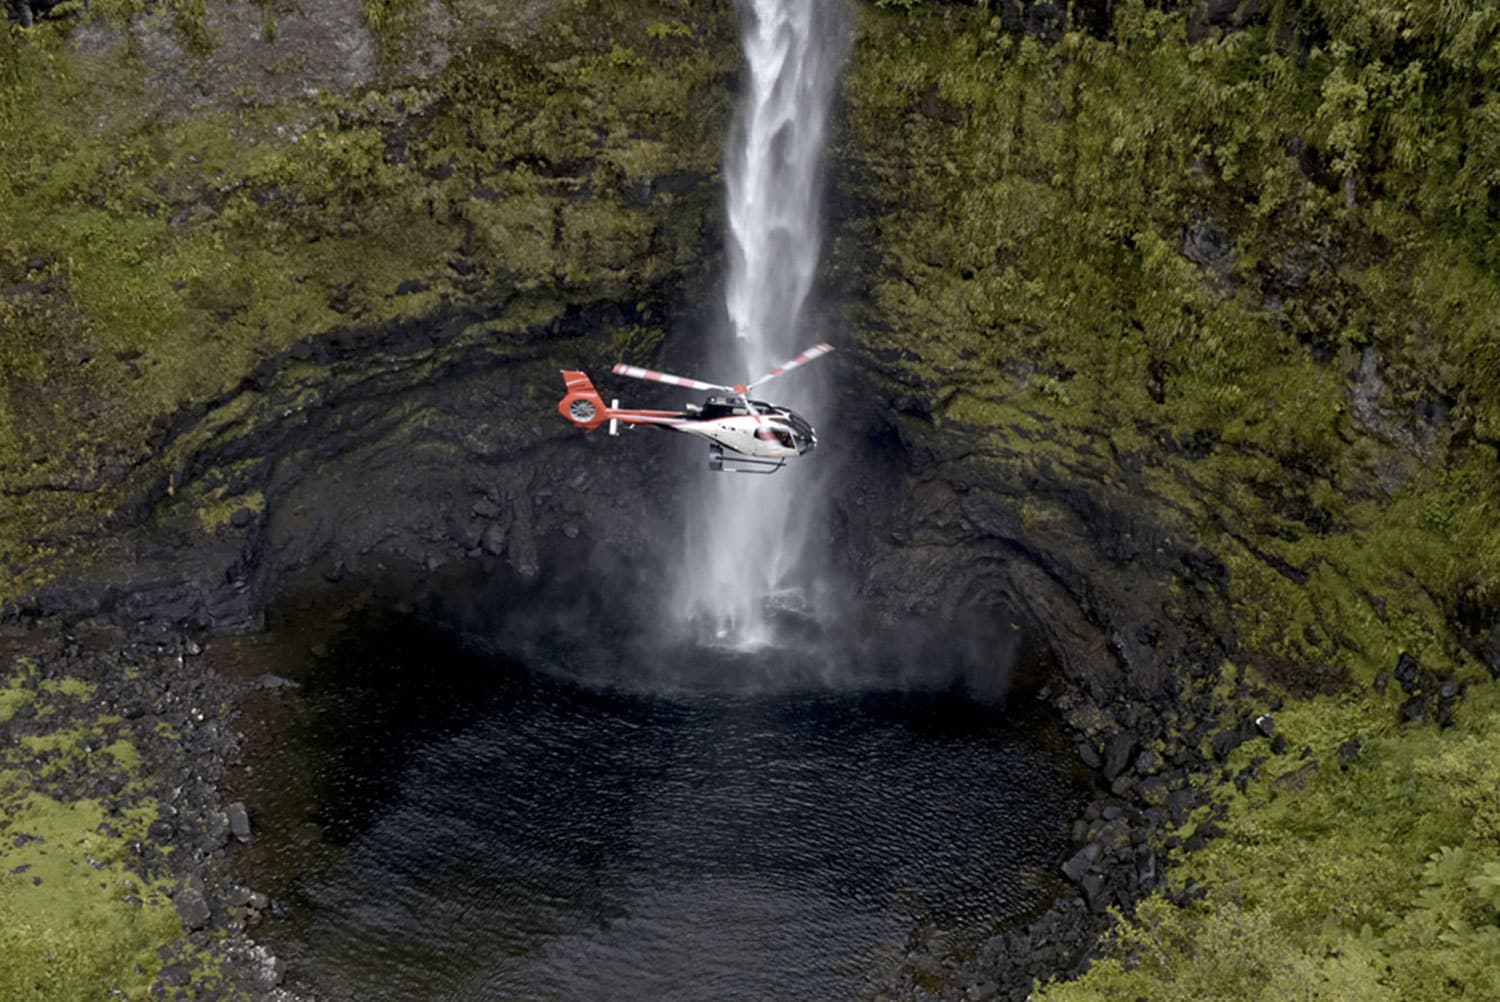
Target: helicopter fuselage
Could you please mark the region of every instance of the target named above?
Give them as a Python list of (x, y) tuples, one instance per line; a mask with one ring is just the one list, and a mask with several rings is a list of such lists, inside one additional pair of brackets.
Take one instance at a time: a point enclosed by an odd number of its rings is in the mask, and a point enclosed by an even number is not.
[(743, 402), (710, 396), (702, 405), (688, 405), (682, 423), (666, 426), (704, 439), (740, 454), (760, 458), (781, 460), (805, 454), (817, 445), (816, 433), (810, 423), (788, 408), (751, 399), (748, 410)]
[(687, 404), (681, 411), (620, 408), (617, 400), (607, 404), (584, 371), (562, 370), (566, 393), (556, 406), (561, 416), (588, 432), (607, 424), (611, 435), (617, 434), (621, 425), (652, 425), (702, 438), (710, 444), (710, 470), (767, 474), (781, 468), (786, 460), (810, 452), (818, 442), (812, 425), (790, 409), (748, 397), (749, 390), (835, 350), (826, 342), (814, 346), (753, 381), (733, 386), (715, 384), (621, 363), (612, 367), (615, 373), (667, 385), (713, 392), (700, 404)]
[(723, 396), (709, 396), (700, 404), (689, 404), (681, 411), (633, 409), (605, 404), (584, 372), (564, 371), (568, 392), (558, 405), (559, 412), (570, 421), (588, 431), (609, 423), (612, 433), (620, 425), (648, 425), (692, 435), (711, 443), (711, 467), (717, 470), (736, 460), (722, 455), (723, 449), (773, 467), (812, 450), (818, 442), (813, 425), (790, 409), (762, 401)]

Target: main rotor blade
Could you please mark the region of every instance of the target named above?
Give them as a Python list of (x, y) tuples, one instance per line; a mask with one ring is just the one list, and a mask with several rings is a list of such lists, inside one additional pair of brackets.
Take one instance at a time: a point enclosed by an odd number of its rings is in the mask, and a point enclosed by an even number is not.
[(816, 345), (748, 384), (745, 389), (753, 388), (826, 354), (834, 350), (832, 345), (825, 342)]
[(612, 367), (615, 374), (703, 391), (733, 391), (732, 387), (714, 384), (620, 363)]

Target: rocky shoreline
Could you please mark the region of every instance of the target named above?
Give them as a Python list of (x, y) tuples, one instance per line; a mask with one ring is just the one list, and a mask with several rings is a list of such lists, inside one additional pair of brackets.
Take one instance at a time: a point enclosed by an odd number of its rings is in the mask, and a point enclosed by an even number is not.
[[(251, 938), (251, 931), (274, 906), (266, 896), (235, 881), (232, 846), (254, 837), (246, 805), (221, 800), (225, 774), (241, 765), (241, 738), (232, 724), (241, 687), (202, 666), (202, 640), (181, 636), (159, 643), (131, 642), (120, 628), (96, 621), (50, 619), (0, 624), (0, 654), (8, 663), (7, 716), (0, 715), (0, 788), (11, 806), (35, 796), (78, 812), (84, 804), (96, 809), (99, 824), (49, 838), (27, 828), (36, 812), (22, 811), (7, 817), (2, 833), (7, 861), (38, 853), (77, 872), (84, 865), (114, 880), (100, 882), (97, 902), (70, 882), (57, 888), (31, 871), (45, 872), (46, 861), (14, 863), (6, 868), (19, 890), (52, 896), (55, 907), (123, 908), (126, 923), (140, 922), (142, 911), (175, 918), (179, 932), (136, 962), (134, 975), (150, 975), (150, 998), (211, 1000), (246, 997), (287, 1002), (295, 997), (279, 988), (286, 966)], [(56, 948), (40, 957), (42, 968), (59, 962)], [(39, 985), (37, 998), (60, 997)]]
[[(253, 805), (224, 802), (230, 773), (245, 766), (242, 739), (234, 723), (240, 701), (265, 687), (264, 680), (231, 680), (213, 669), (213, 648), (227, 641), (192, 632), (148, 642), (128, 638), (157, 631), (123, 628), (93, 618), (68, 622), (58, 616), (6, 622), (4, 654), (31, 667), (21, 686), (40, 695), (50, 682), (71, 677), (89, 687), (89, 698), (39, 714), (33, 707), (0, 724), (6, 748), (19, 749), (27, 738), (91, 725), (98, 732), (77, 750), (42, 756), (30, 767), (40, 776), (34, 788), (62, 802), (98, 799), (109, 817), (141, 804), (155, 805), (143, 832), (120, 831), (130, 850), (126, 865), (142, 882), (158, 881), (182, 925), (183, 937), (161, 948), (151, 997), (166, 999), (248, 998), (290, 1002), (307, 989), (282, 985), (287, 965), (253, 940), (255, 926), (284, 907), (236, 879), (235, 846), (253, 839)], [(884, 991), (887, 999), (1024, 999), (1035, 980), (1067, 978), (1086, 968), (1110, 922), (1108, 906), (1126, 907), (1161, 885), (1166, 853), (1181, 843), (1167, 834), (1206, 801), (1213, 764), (1165, 726), (1158, 707), (1127, 715), (1133, 729), (1103, 733), (1098, 712), (1063, 680), (1055, 680), (1036, 697), (1059, 713), (1075, 740), (1079, 762), (1094, 775), (1099, 792), (1073, 824), (1074, 849), (1059, 861), (1053, 897), (1039, 916), (989, 940), (975, 953), (949, 953), (944, 938), (916, 928), (902, 970)], [(1274, 726), (1264, 717), (1258, 724), (1215, 730), (1211, 745), (1225, 754), (1239, 741), (1263, 739)], [(121, 740), (139, 749), (139, 761), (128, 770), (97, 768), (97, 748)], [(1211, 721), (1225, 706), (1199, 700), (1203, 721)], [(1200, 825), (1188, 848), (1213, 834), (1212, 822)]]
[[(60, 802), (97, 801), (108, 819), (151, 805), (137, 832), (116, 824), (106, 832), (127, 848), (123, 865), (144, 884), (156, 883), (183, 926), (183, 936), (160, 950), (152, 995), (158, 998), (252, 998), (288, 1002), (306, 989), (282, 986), (286, 965), (253, 940), (255, 925), (283, 906), (236, 880), (234, 847), (253, 838), (253, 805), (226, 802), (226, 778), (246, 763), (235, 719), (240, 700), (265, 688), (265, 680), (231, 679), (216, 671), (205, 648), (225, 640), (162, 620), (11, 614), (0, 626), (0, 651), (12, 665), (12, 716), (0, 721), (8, 777), (27, 775), (30, 790)], [(1025, 999), (1035, 983), (1074, 978), (1098, 958), (1100, 943), (1115, 923), (1112, 908), (1129, 914), (1137, 900), (1163, 889), (1180, 905), (1204, 892), (1194, 885), (1166, 887), (1167, 866), (1217, 836), (1227, 811), (1221, 793), (1254, 781), (1268, 762), (1278, 789), (1294, 790), (1319, 769), (1310, 749), (1276, 727), (1283, 698), (1238, 672), (1227, 679), (1205, 662), (1197, 671), (1178, 664), (1171, 690), (1146, 696), (1114, 690), (1100, 700), (1077, 669), (1049, 674), (1033, 697), (1057, 713), (1097, 791), (1072, 826), (1071, 849), (1057, 860), (1050, 900), (1037, 915), (971, 949), (956, 949), (942, 933), (914, 928), (901, 968), (882, 994), (896, 999)], [(1400, 721), (1451, 724), (1468, 687), (1405, 656), (1374, 684)], [(302, 595), (339, 587), (343, 571), (302, 583)], [(136, 751), (129, 769), (101, 750), (124, 742)], [(28, 755), (49, 734), (69, 734), (69, 744)], [(350, 554), (352, 564), (369, 566), (383, 559), (378, 550)], [(1354, 760), (1360, 751), (1357, 736), (1338, 749), (1341, 763)], [(1231, 770), (1229, 761), (1243, 745), (1253, 749), (1248, 764)], [(6, 830), (7, 841), (28, 834)]]

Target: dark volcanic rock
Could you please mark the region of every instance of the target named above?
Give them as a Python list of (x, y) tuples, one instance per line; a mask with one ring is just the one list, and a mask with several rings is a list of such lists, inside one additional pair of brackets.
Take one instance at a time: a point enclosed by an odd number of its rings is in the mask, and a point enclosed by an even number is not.
[(1135, 746), (1135, 738), (1131, 733), (1122, 731), (1115, 734), (1111, 739), (1106, 749), (1102, 771), (1104, 778), (1112, 781), (1125, 771), (1130, 762)]
[(1239, 727), (1230, 727), (1220, 731), (1213, 735), (1210, 741), (1211, 746), (1216, 757), (1220, 760), (1226, 759), (1231, 752), (1245, 741), (1245, 736)]
[(175, 900), (176, 907), (185, 927), (190, 930), (200, 929), (207, 925), (211, 914), (209, 906), (203, 892), (193, 887), (187, 887), (178, 893)]
[(180, 986), (187, 985), (191, 979), (191, 974), (187, 966), (182, 963), (173, 963), (162, 967), (159, 978), (163, 984), (171, 986)]
[(1073, 882), (1078, 884), (1103, 855), (1102, 847), (1097, 843), (1091, 843), (1078, 851), (1063, 864), (1062, 871)]
[(248, 842), (251, 838), (251, 824), (248, 813), (244, 804), (237, 802), (230, 804), (226, 809), (230, 833), (241, 842)]
[(1420, 668), (1416, 660), (1409, 653), (1401, 652), (1394, 673), (1396, 681), (1400, 683), (1404, 691), (1409, 695), (1417, 692)]

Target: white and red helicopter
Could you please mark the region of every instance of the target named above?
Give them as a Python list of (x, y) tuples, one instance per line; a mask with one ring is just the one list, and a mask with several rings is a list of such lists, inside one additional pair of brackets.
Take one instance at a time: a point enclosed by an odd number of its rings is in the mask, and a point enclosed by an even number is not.
[(567, 393), (559, 402), (558, 411), (571, 422), (589, 432), (608, 422), (610, 435), (618, 435), (620, 425), (651, 425), (697, 436), (709, 442), (711, 471), (771, 474), (785, 465), (785, 461), (814, 449), (817, 439), (812, 425), (788, 408), (748, 398), (750, 390), (834, 350), (830, 344), (820, 343), (751, 382), (732, 386), (715, 384), (623, 364), (612, 367), (617, 374), (711, 393), (702, 404), (687, 403), (682, 411), (622, 409), (616, 399), (608, 407), (583, 371), (562, 370)]

